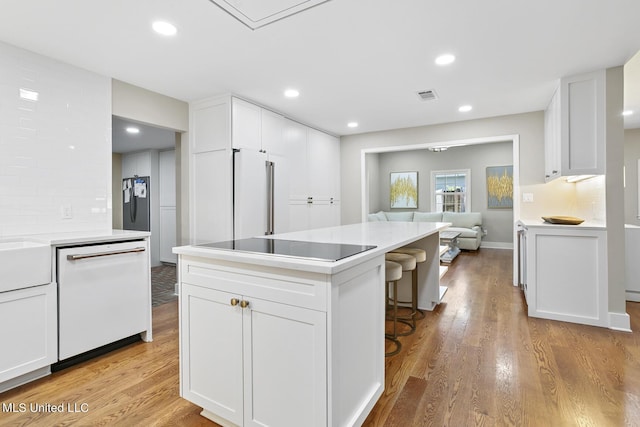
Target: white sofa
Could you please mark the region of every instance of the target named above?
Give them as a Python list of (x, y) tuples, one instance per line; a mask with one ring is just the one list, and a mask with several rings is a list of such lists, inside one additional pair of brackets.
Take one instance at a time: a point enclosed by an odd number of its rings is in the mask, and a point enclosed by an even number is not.
[(381, 211), (367, 215), (369, 221), (400, 221), (417, 222), (421, 221), (426, 222), (445, 222), (453, 224), (446, 230), (451, 231), (456, 231), (462, 233), (458, 237), (458, 245), (460, 249), (473, 250), (477, 250), (480, 246), (483, 234), (482, 227), (482, 214), (479, 212), (467, 212), (463, 213), (455, 212), (390, 212)]

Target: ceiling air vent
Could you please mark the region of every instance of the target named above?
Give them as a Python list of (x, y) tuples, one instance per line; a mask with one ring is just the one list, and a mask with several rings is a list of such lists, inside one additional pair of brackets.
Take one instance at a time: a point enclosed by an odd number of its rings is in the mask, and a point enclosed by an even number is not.
[(417, 94), (422, 101), (426, 101), (437, 100), (438, 96), (434, 90), (425, 90), (417, 92)]

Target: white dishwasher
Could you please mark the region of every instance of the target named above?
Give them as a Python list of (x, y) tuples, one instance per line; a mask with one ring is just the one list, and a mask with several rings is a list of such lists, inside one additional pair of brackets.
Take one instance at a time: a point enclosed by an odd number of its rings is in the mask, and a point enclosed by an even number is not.
[(63, 360), (143, 332), (143, 339), (151, 341), (151, 297), (148, 240), (133, 241), (70, 247), (57, 249), (58, 302), (59, 324), (58, 336), (59, 342), (59, 360)]

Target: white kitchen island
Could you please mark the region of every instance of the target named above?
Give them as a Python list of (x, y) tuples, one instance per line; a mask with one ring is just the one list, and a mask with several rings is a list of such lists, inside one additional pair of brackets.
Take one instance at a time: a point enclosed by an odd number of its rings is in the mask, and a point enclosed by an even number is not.
[(180, 367), (181, 396), (203, 408), (202, 415), (223, 425), (318, 426), (349, 426), (362, 424), (384, 390), (384, 253), (408, 244), (427, 250), (427, 261), (419, 265), (419, 307), (430, 311), (440, 302), (439, 231), (449, 227), (446, 223), (373, 222), (275, 235), (274, 239), (357, 245), (375, 245), (376, 248), (334, 262), (214, 249), (195, 245), (173, 248), (178, 255), (180, 291)]

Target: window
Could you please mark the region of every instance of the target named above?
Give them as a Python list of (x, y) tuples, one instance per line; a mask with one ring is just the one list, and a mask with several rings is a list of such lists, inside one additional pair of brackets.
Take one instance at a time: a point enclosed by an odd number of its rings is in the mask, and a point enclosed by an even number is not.
[(471, 207), (470, 190), (470, 169), (464, 170), (432, 171), (432, 185), (431, 210), (435, 212), (465, 212)]

